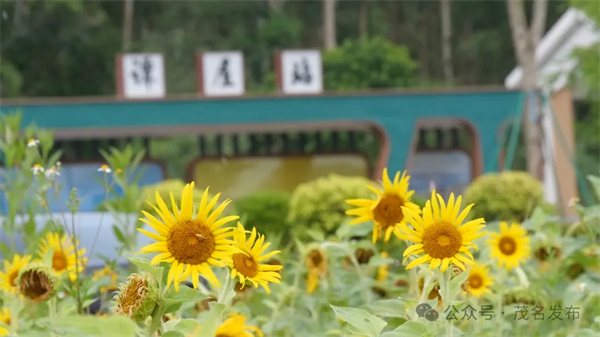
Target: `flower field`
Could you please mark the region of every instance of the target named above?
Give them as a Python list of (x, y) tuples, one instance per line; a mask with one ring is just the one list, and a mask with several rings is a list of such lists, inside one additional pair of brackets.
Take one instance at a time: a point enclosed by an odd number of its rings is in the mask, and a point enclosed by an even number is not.
[[(190, 182), (142, 191), (131, 176), (143, 155), (128, 147), (103, 153), (106, 163), (98, 168), (98, 183), (106, 187), (104, 209), (112, 221), (113, 241), (118, 243), (118, 255), (127, 258), (128, 265), (102, 256), (103, 265), (90, 268), (90, 260), (105, 241), (83, 246), (76, 223), (80, 197), (75, 189), (60, 213), (51, 212), (48, 205), (55, 203), (61, 187), (60, 153), (52, 153), (52, 133), (31, 127), (20, 131), (18, 114), (0, 120), (0, 149), (4, 156), (2, 192), (9, 204), (2, 217), (0, 284), (0, 336), (197, 336), (220, 337), (346, 336), (393, 337), (478, 336), (600, 336), (600, 205), (571, 202), (578, 218), (569, 221), (541, 201), (541, 188), (523, 173), (511, 172), (486, 176), (485, 184), (497, 184), (499, 189), (481, 188), (480, 178), (461, 195), (442, 195), (433, 190), (426, 200), (413, 194), (408, 173), (384, 170), (381, 183), (360, 178), (332, 176), (302, 185), (288, 200), (280, 195), (261, 196), (239, 205), (209, 188), (210, 182)], [(589, 182), (600, 199), (600, 178), (590, 176)], [(39, 225), (34, 214), (46, 214), (50, 220)], [(135, 221), (123, 220), (122, 214), (134, 215)]]

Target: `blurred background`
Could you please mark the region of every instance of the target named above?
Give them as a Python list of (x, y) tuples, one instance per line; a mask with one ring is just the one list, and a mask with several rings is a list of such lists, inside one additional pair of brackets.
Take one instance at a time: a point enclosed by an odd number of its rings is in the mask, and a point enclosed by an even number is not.
[[(62, 150), (64, 200), (71, 187), (77, 187), (84, 198), (81, 211), (97, 211), (105, 196), (104, 187), (96, 181), (97, 168), (106, 161), (99, 150), (131, 144), (137, 150), (145, 150), (140, 166), (144, 170), (138, 182), (142, 186), (158, 184), (166, 179), (201, 182), (231, 198), (244, 198), (263, 191), (292, 194), (299, 185), (331, 174), (378, 179), (390, 156), (402, 157), (397, 163), (410, 168), (412, 187), (423, 197), (434, 186), (444, 193), (461, 192), (480, 174), (505, 170), (527, 170), (548, 188), (549, 175), (527, 160), (536, 150), (553, 172), (554, 196), (546, 199), (563, 205), (586, 190), (584, 175), (598, 173), (600, 158), (598, 32), (595, 25), (600, 17), (600, 8), (595, 1), (465, 1), (443, 0), (419, 1), (336, 0), (302, 1), (281, 0), (225, 1), (73, 1), (0, 1), (0, 86), (3, 113), (21, 111), (26, 122), (57, 130), (53, 148)], [(342, 115), (340, 104), (370, 106), (351, 118), (379, 124), (390, 112), (381, 105), (389, 97), (409, 97), (397, 105), (410, 105), (422, 93), (444, 93), (418, 98), (427, 101), (427, 111), (414, 111), (405, 129), (384, 126), (385, 132), (367, 125), (334, 126), (316, 121), (312, 126), (278, 128), (269, 124), (280, 121), (286, 110), (266, 112), (260, 122), (250, 123), (241, 110), (227, 124), (253, 124), (257, 128), (183, 132), (154, 125), (152, 132), (133, 132), (136, 122), (121, 123), (118, 114), (136, 109), (139, 126), (146, 125), (142, 111), (161, 108), (166, 122), (177, 103), (159, 108), (153, 100), (112, 108), (127, 99), (119, 96), (119, 62), (116, 56), (129, 53), (162, 53), (166, 94), (160, 101), (206, 101), (198, 89), (197, 52), (241, 50), (246, 99), (286, 96), (278, 88), (277, 51), (299, 49), (321, 51), (324, 95), (346, 98), (326, 103), (296, 96), (288, 106), (308, 103), (305, 109), (321, 109)], [(475, 122), (475, 131), (453, 119), (469, 118), (443, 108), (450, 102), (469, 110), (473, 101), (491, 109), (505, 99), (489, 100), (481, 91), (501, 92), (505, 90), (540, 91), (540, 97), (550, 100), (549, 109), (540, 99), (531, 111), (554, 110), (553, 143), (546, 140), (541, 122), (528, 122), (524, 100), (515, 119), (511, 107), (506, 109), (503, 123)], [(418, 123), (420, 113), (447, 118), (440, 122)], [(358, 99), (364, 94), (375, 95), (382, 101), (342, 101), (348, 97)], [(178, 116), (212, 112), (200, 109), (177, 112)], [(492, 143), (477, 139), (490, 133), (499, 133)], [(409, 133), (408, 141), (398, 141), (394, 133)], [(104, 132), (107, 118), (118, 131)], [(104, 127), (90, 136), (87, 131), (97, 125)], [(226, 107), (212, 113), (220, 114), (235, 108)], [(539, 138), (524, 137), (535, 130)], [(85, 124), (71, 121), (76, 114)], [(255, 106), (247, 114), (261, 114)], [(234, 109), (245, 109), (245, 100)], [(529, 20), (521, 23), (519, 13)], [(458, 102), (464, 95), (476, 95)]]

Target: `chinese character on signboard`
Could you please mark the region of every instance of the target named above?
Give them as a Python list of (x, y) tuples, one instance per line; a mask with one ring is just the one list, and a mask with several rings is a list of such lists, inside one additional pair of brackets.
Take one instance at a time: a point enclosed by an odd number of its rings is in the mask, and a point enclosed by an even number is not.
[(199, 88), (200, 93), (206, 96), (238, 96), (243, 95), (245, 91), (244, 74), (244, 68), (243, 53), (235, 51), (227, 52), (206, 52), (198, 54)]
[(323, 82), (321, 52), (317, 50), (290, 50), (288, 51), (282, 51), (279, 56), (278, 76), (280, 89), (284, 94), (318, 94), (323, 92)]
[(165, 98), (166, 92), (163, 55), (155, 53), (141, 54), (123, 54), (117, 58), (118, 65), (117, 82), (118, 80), (119, 95), (125, 98), (135, 99), (150, 98)]

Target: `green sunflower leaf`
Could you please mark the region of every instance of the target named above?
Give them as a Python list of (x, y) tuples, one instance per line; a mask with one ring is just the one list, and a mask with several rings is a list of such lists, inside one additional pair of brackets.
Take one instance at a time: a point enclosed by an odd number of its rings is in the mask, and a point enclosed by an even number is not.
[(170, 330), (172, 331), (168, 331), (161, 336), (165, 337), (185, 337), (184, 333), (181, 332), (177, 330)]
[(158, 281), (162, 280), (163, 270), (165, 268), (152, 266), (149, 260), (141, 258), (127, 257), (128, 260), (142, 270), (147, 272), (154, 276), (157, 281)]
[(196, 336), (215, 336), (216, 332), (222, 321), (223, 314), (227, 308), (225, 305), (214, 302), (209, 303), (210, 308), (209, 312), (200, 323), (200, 329), (196, 332)]
[(415, 321), (408, 321), (397, 328), (391, 332), (387, 332), (381, 335), (381, 337), (420, 337), (431, 336), (426, 327), (423, 323)]
[(201, 301), (210, 297), (199, 291), (189, 287), (181, 284), (178, 292), (172, 287), (169, 292), (165, 299), (165, 304), (170, 305), (177, 303), (180, 303), (192, 301)]
[(387, 324), (385, 321), (371, 314), (364, 310), (348, 307), (338, 307), (331, 305), (332, 308), (337, 316), (352, 326), (351, 330), (355, 333), (372, 337), (376, 337), (379, 336), (382, 330)]
[(461, 273), (450, 281), (450, 299), (455, 299), (462, 289), (462, 286), (468, 278), (469, 274), (469, 270), (468, 270)]
[(134, 337), (139, 331), (137, 324), (130, 319), (123, 316), (100, 317), (86, 316), (71, 316), (69, 317), (58, 317), (53, 320), (54, 326), (59, 326), (62, 328), (70, 328), (71, 332), (71, 336), (83, 335), (88, 336), (129, 336)]
[(181, 331), (182, 332), (186, 334), (190, 334), (194, 333), (197, 329), (199, 329), (200, 324), (197, 320), (193, 319), (183, 319), (175, 326), (175, 330)]

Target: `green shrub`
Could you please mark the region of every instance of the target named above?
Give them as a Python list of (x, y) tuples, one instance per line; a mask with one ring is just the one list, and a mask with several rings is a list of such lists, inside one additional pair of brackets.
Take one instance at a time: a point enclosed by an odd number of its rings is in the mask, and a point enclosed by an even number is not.
[[(160, 196), (171, 209), (170, 193), (171, 191), (179, 208), (181, 204), (181, 196), (185, 183), (181, 180), (171, 179), (160, 182), (154, 185), (150, 185), (144, 186), (141, 193), (143, 202), (142, 205), (142, 210), (153, 214), (154, 210), (146, 201), (148, 201), (156, 206), (155, 191), (158, 191)], [(193, 192), (194, 200), (194, 204), (197, 206), (200, 202), (204, 191), (195, 187)], [(209, 194), (209, 199), (213, 196)], [(221, 197), (219, 201), (224, 201)]]
[(373, 198), (373, 193), (368, 190), (367, 186), (374, 183), (367, 178), (359, 177), (346, 177), (332, 174), (328, 176), (321, 178), (299, 185), (291, 196), (290, 203), (290, 210), (288, 219), (293, 225), (294, 230), (298, 236), (302, 236), (302, 230), (310, 228), (323, 230), (326, 233), (333, 233), (347, 218), (345, 211), (352, 207), (344, 201), (348, 199), (365, 198)]
[(259, 232), (263, 234), (267, 233), (287, 235), (287, 219), (289, 208), (290, 194), (286, 192), (272, 191), (265, 191), (256, 193), (234, 201), (234, 207), (237, 214), (243, 219), (245, 229), (251, 230), (255, 226)]
[(483, 217), (487, 221), (523, 221), (534, 208), (543, 203), (543, 185), (527, 172), (507, 171), (502, 173), (487, 174), (477, 178), (464, 192), (465, 201), (464, 205), (474, 203), (475, 205), (471, 212), (473, 218)]
[(393, 88), (414, 86), (418, 81), (417, 71), (418, 65), (411, 57), (407, 46), (397, 45), (381, 37), (375, 37), (366, 39), (347, 40), (339, 47), (327, 52), (323, 56), (324, 78), (325, 88), (331, 90), (352, 90), (372, 88)]

